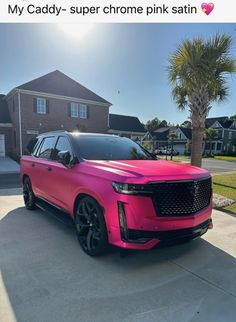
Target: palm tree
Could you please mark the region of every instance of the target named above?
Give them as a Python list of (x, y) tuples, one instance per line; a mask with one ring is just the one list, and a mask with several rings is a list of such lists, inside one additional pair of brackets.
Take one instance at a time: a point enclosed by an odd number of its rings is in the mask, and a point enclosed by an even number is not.
[[(205, 129), (204, 132), (204, 139), (206, 144), (206, 141), (209, 141), (210, 148), (210, 152), (209, 153), (211, 157), (212, 151), (212, 141), (217, 138), (218, 134), (216, 130), (212, 128), (207, 128), (209, 129)], [(205, 148), (204, 149), (205, 151)]]
[(211, 108), (211, 103), (215, 101), (222, 101), (228, 96), (228, 88), (226, 84), (226, 76), (236, 72), (236, 61), (230, 55), (230, 50), (232, 43), (232, 37), (225, 34), (216, 34), (213, 38), (206, 40), (199, 38), (191, 40), (185, 40), (172, 55), (169, 62), (169, 80), (172, 86), (172, 95), (179, 109), (186, 109), (188, 106), (190, 113), (190, 118), (192, 125), (192, 137), (191, 160), (191, 165), (201, 166), (203, 133), (205, 125), (205, 120)]

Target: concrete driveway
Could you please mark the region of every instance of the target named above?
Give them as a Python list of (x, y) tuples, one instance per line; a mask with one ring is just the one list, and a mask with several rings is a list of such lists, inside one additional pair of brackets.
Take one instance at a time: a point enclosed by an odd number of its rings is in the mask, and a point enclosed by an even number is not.
[(64, 225), (53, 217), (38, 210), (32, 212), (26, 210), (23, 206), (20, 190), (0, 190), (0, 267), (1, 271), (0, 284), (0, 321), (39, 322), (48, 322), (124, 321), (128, 322), (165, 321), (176, 322), (199, 321), (203, 322), (236, 321), (236, 218), (214, 210), (214, 230), (209, 231), (203, 238), (184, 244), (165, 248), (161, 248), (146, 252), (134, 252), (122, 259), (116, 251), (104, 257), (98, 258), (90, 258), (80, 250), (72, 227)]

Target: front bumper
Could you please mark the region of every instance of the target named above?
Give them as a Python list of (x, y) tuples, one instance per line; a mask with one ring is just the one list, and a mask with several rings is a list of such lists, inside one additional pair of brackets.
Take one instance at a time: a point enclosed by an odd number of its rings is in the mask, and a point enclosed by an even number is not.
[(187, 239), (193, 239), (198, 237), (206, 233), (209, 228), (212, 228), (212, 220), (211, 218), (206, 221), (194, 227), (182, 229), (166, 231), (147, 231), (128, 229), (127, 232), (127, 236), (128, 238), (124, 241), (129, 242), (136, 243), (134, 242), (140, 243), (144, 243), (152, 239), (157, 239), (160, 241), (175, 241)]

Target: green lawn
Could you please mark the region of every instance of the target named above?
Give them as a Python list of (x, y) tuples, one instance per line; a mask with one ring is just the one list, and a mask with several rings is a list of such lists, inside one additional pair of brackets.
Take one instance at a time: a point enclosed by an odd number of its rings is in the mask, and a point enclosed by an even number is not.
[(224, 210), (229, 211), (232, 213), (236, 214), (236, 174), (230, 175), (218, 175), (213, 177), (213, 191), (218, 194), (229, 198), (235, 200), (235, 203), (234, 203), (230, 206), (223, 208)]
[(216, 156), (212, 159), (218, 160), (231, 161), (235, 161), (236, 163), (236, 156)]

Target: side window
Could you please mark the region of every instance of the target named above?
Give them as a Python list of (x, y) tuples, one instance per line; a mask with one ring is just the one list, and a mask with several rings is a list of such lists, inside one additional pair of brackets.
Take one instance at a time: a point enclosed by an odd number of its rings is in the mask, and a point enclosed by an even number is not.
[(45, 138), (44, 138), (38, 150), (37, 151), (35, 156), (39, 158), (45, 159), (49, 159), (51, 158), (51, 154), (54, 149), (55, 144), (56, 142), (56, 138), (54, 137), (47, 137)]
[(54, 160), (58, 160), (58, 153), (62, 151), (69, 151), (71, 155), (72, 158), (73, 154), (71, 146), (69, 141), (68, 138), (61, 136), (58, 140), (56, 145), (55, 150), (53, 154), (53, 158)]
[(30, 154), (34, 154), (35, 150), (36, 152), (36, 147), (38, 146), (39, 140), (38, 138), (32, 138), (29, 142), (26, 148), (26, 152), (28, 152)]

